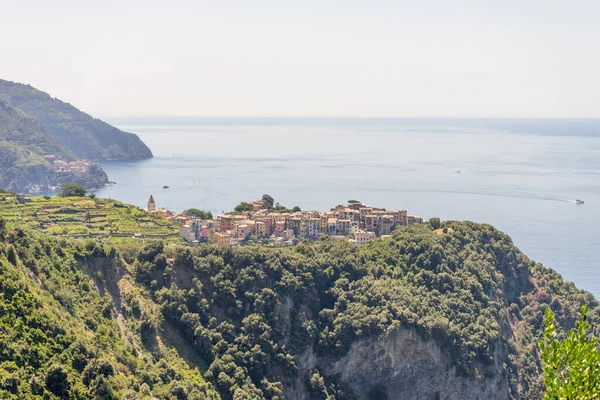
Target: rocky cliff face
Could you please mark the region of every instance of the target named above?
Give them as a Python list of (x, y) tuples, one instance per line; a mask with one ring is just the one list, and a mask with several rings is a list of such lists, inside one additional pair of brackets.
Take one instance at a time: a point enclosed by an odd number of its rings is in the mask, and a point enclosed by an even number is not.
[[(398, 329), (385, 337), (364, 339), (354, 343), (348, 354), (339, 359), (317, 357), (310, 347), (298, 359), (298, 366), (305, 375), (316, 369), (326, 376), (333, 376), (348, 385), (359, 399), (416, 400), (439, 400), (462, 399), (500, 400), (509, 399), (507, 376), (502, 370), (502, 365), (479, 366), (479, 378), (465, 377), (461, 376), (451, 362), (450, 355), (443, 351), (438, 343), (425, 339), (414, 331), (407, 329)], [(300, 399), (312, 399), (304, 382), (295, 381), (287, 384), (286, 391), (287, 398)]]
[(6, 168), (0, 171), (0, 187), (17, 192), (25, 192), (32, 193), (57, 190), (60, 185), (64, 183), (77, 183), (82, 185), (88, 189), (99, 189), (109, 183), (108, 177), (99, 165), (96, 164), (84, 173), (80, 174), (76, 174), (65, 172), (59, 172), (44, 164), (27, 166)]

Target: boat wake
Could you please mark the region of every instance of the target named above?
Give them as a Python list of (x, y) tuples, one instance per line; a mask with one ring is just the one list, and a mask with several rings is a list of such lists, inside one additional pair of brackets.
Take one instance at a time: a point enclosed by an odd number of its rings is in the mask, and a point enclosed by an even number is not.
[(544, 196), (539, 196), (522, 193), (496, 192), (476, 191), (445, 190), (441, 189), (392, 189), (388, 190), (384, 189), (379, 191), (403, 192), (424, 193), (454, 194), (478, 195), (483, 196), (488, 196), (508, 198), (513, 198), (537, 200), (565, 202), (572, 202), (576, 204), (577, 200), (563, 199)]

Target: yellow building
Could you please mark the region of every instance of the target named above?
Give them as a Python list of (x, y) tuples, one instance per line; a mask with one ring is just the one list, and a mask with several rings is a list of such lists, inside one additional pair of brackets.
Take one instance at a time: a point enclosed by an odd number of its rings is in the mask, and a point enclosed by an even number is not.
[(328, 218), (326, 215), (322, 215), (320, 218), (320, 231), (323, 232), (326, 230), (327, 226), (327, 222)]
[(266, 223), (261, 221), (257, 221), (255, 225), (255, 233), (258, 237), (262, 237), (266, 236)]
[(213, 236), (213, 243), (217, 244), (218, 245), (222, 245), (226, 243), (229, 243), (229, 235), (224, 233), (216, 232)]

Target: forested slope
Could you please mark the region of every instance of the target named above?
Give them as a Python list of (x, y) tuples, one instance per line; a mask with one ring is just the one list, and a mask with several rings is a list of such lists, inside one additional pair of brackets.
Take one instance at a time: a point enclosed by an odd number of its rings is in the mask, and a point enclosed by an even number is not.
[(90, 188), (98, 188), (108, 183), (108, 178), (100, 167), (93, 168), (86, 174), (78, 175), (71, 173), (60, 173), (44, 156), (51, 155), (61, 160), (72, 161), (77, 158), (54, 134), (21, 110), (5, 102), (0, 99), (0, 188), (6, 188), (17, 191), (25, 191), (46, 190), (65, 182), (73, 182), (80, 183)]
[(177, 398), (200, 399), (219, 397), (204, 380), (198, 370), (190, 368), (183, 360), (165, 346), (160, 335), (155, 335), (162, 317), (153, 302), (137, 289), (114, 251), (88, 244), (76, 244), (12, 227), (7, 230), (0, 219), (0, 399), (50, 398), (99, 399), (166, 399)]
[[(19, 380), (15, 387), (9, 379), (0, 383), (5, 393), (39, 393), (51, 390), (55, 369), (65, 369), (72, 391), (81, 391), (83, 398), (103, 390), (134, 398), (150, 392), (158, 398), (199, 398), (210, 395), (213, 385), (223, 399), (342, 399), (365, 398), (378, 399), (541, 398), (543, 388), (536, 341), (543, 335), (543, 310), (551, 307), (562, 330), (573, 327), (581, 303), (590, 306), (590, 320), (598, 327), (599, 307), (592, 295), (564, 282), (559, 275), (526, 258), (513, 244), (509, 237), (488, 225), (446, 222), (437, 231), (428, 225), (399, 228), (390, 238), (374, 240), (363, 247), (329, 239), (282, 249), (252, 248), (232, 249), (206, 246), (194, 249), (151, 242), (142, 248), (132, 245), (114, 250), (96, 242), (62, 242), (9, 226), (1, 250), (3, 311), (0, 366)], [(16, 292), (27, 301), (14, 301)], [(45, 343), (40, 350), (31, 343)], [(21, 352), (28, 345), (34, 350)]]
[[(326, 240), (316, 244), (304, 243), (292, 249), (245, 248), (234, 250), (206, 247), (193, 251), (181, 249), (175, 253), (173, 265), (164, 263), (164, 256), (147, 251), (135, 263), (138, 281), (146, 284), (163, 311), (162, 315), (176, 323), (210, 366), (208, 373), (226, 399), (237, 391), (260, 394), (274, 393), (278, 387), (297, 396), (346, 398), (363, 397), (371, 393), (388, 393), (388, 398), (466, 398), (470, 396), (500, 398), (540, 398), (543, 391), (536, 345), (543, 332), (543, 312), (548, 306), (554, 310), (565, 327), (572, 327), (582, 303), (592, 306), (591, 319), (598, 321), (598, 304), (592, 295), (564, 282), (558, 274), (535, 263), (519, 252), (508, 236), (488, 225), (448, 222), (437, 233), (428, 225), (398, 229), (390, 239), (376, 240), (363, 247)], [(363, 364), (361, 346), (383, 352), (373, 363), (389, 363), (385, 368)], [(413, 336), (412, 340), (386, 339), (397, 331)], [(405, 352), (414, 365), (408, 371), (401, 368)], [(423, 354), (410, 355), (409, 345), (423, 348)], [(431, 386), (441, 372), (451, 376)], [(458, 389), (447, 385), (458, 381)]]
[(75, 107), (29, 85), (4, 80), (0, 80), (0, 99), (23, 111), (37, 121), (61, 140), (64, 145), (78, 157), (93, 160), (133, 160), (151, 158), (152, 154), (149, 148), (135, 134), (124, 132), (112, 126), (81, 111)]
[(75, 157), (54, 134), (46, 129), (22, 111), (1, 100), (0, 101), (0, 141), (6, 141), (18, 146), (21, 146), (31, 152), (41, 156), (51, 154), (66, 161), (73, 161)]

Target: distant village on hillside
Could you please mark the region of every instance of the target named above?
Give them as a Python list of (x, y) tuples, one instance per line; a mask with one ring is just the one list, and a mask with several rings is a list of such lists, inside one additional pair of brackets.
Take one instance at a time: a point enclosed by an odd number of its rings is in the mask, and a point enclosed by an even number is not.
[(86, 159), (80, 160), (67, 162), (54, 155), (44, 155), (44, 159), (53, 165), (54, 168), (59, 172), (70, 173), (76, 176), (82, 177), (89, 172), (92, 168), (99, 168), (99, 164)]
[(180, 227), (180, 234), (190, 245), (197, 245), (201, 243), (212, 243), (220, 245), (234, 246), (246, 244), (258, 244), (276, 247), (292, 245), (303, 239), (315, 240), (324, 235), (362, 245), (373, 238), (388, 235), (398, 226), (404, 226), (423, 223), (421, 216), (409, 215), (406, 210), (389, 210), (369, 206), (355, 200), (350, 200), (347, 205), (338, 205), (326, 212), (314, 211), (303, 211), (296, 207), (290, 210), (275, 203), (270, 195), (264, 195), (261, 200), (241, 203), (233, 212), (219, 215), (214, 220), (211, 214), (200, 216), (187, 212), (177, 214), (165, 209), (158, 209), (152, 195), (148, 202), (147, 212), (158, 215), (178, 223)]

